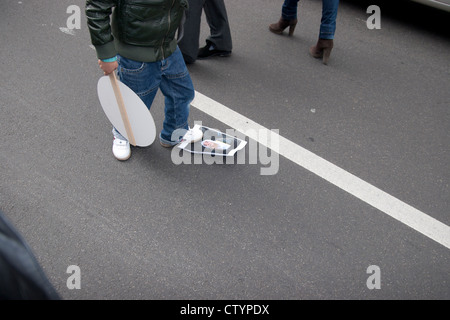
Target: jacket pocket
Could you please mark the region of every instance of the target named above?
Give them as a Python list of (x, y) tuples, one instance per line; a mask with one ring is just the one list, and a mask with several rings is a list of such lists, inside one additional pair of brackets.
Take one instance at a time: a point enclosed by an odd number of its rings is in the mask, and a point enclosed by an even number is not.
[(163, 8), (166, 1), (160, 0), (142, 3), (144, 1), (130, 1), (122, 8), (123, 12), (122, 13), (123, 17), (121, 25), (122, 29), (122, 34), (126, 42), (130, 44), (148, 46), (152, 46), (160, 42), (162, 35), (164, 35), (167, 27), (167, 17)]
[(157, 19), (162, 17), (164, 10), (162, 10), (164, 7), (164, 1), (160, 0), (161, 1), (155, 1), (143, 3), (139, 3), (139, 1), (129, 1), (124, 7), (125, 13), (130, 20), (135, 19), (141, 21), (147, 21)]

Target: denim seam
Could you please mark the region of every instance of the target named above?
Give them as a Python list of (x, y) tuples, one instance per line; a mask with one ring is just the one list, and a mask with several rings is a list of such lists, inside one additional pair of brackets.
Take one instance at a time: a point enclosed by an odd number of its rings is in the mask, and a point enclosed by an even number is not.
[(184, 72), (178, 74), (172, 75), (169, 74), (165, 74), (165, 77), (168, 79), (177, 79), (185, 77), (189, 74), (188, 71), (184, 71)]
[(144, 68), (145, 70), (146, 65), (147, 64), (143, 63), (142, 64), (139, 68), (135, 69), (128, 69), (122, 66), (120, 67), (120, 71), (124, 73), (134, 74), (138, 73), (143, 72)]
[(146, 91), (141, 93), (137, 93), (137, 94), (139, 97), (143, 97), (156, 91), (157, 89), (158, 91), (159, 85), (159, 84), (154, 87)]

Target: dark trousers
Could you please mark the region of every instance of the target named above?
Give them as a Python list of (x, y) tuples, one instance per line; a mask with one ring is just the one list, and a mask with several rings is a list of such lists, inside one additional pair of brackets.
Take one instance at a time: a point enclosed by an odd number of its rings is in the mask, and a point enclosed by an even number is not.
[(232, 41), (228, 18), (224, 0), (189, 0), (189, 9), (184, 27), (184, 36), (179, 43), (179, 46), (184, 56), (188, 57), (191, 60), (196, 60), (199, 48), (199, 42), (202, 10), (204, 10), (210, 30), (210, 34), (206, 40), (206, 41), (215, 46), (217, 50), (232, 51)]

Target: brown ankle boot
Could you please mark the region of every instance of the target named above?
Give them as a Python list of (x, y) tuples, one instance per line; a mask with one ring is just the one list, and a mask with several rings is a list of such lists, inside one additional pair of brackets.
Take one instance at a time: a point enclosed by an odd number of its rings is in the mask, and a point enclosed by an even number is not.
[(284, 30), (288, 27), (289, 27), (289, 36), (292, 36), (294, 32), (296, 25), (298, 21), (297, 19), (290, 20), (286, 20), (282, 18), (280, 18), (278, 22), (273, 24), (270, 24), (269, 27), (270, 31), (277, 34), (282, 34)]
[(322, 58), (325, 65), (329, 63), (328, 62), (333, 46), (333, 39), (319, 39), (316, 45), (311, 47), (310, 47), (309, 51), (311, 55), (315, 58)]

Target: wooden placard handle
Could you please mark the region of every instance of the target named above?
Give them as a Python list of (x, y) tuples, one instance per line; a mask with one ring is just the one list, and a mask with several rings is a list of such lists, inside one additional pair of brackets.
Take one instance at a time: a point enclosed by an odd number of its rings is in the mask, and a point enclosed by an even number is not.
[(119, 109), (125, 128), (128, 137), (128, 141), (129, 141), (131, 145), (136, 146), (136, 142), (126, 110), (122, 95), (120, 91), (119, 85), (114, 71), (109, 74), (110, 79), (118, 105)]

